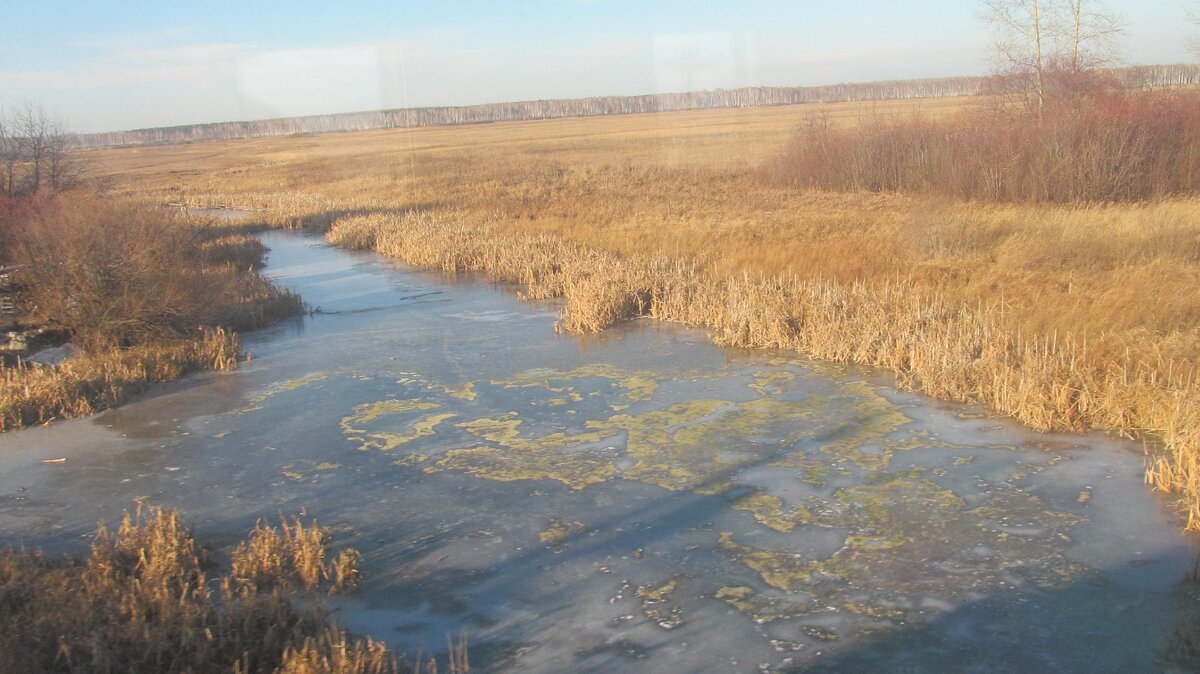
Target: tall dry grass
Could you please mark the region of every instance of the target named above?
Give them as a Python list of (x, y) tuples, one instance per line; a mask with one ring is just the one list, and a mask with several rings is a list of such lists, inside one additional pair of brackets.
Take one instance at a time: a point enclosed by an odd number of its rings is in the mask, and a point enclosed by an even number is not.
[(227, 370), (236, 368), (240, 351), (240, 341), (235, 333), (218, 329), (202, 330), (196, 339), (162, 343), (125, 349), (114, 349), (73, 357), (59, 366), (28, 365), (21, 363), (11, 366), (0, 365), (0, 431), (46, 423), (53, 420), (86, 416), (118, 405), (153, 384), (175, 380), (188, 373), (201, 370)]
[(77, 344), (90, 349), (144, 345), (152, 341), (189, 338), (198, 326), (239, 330), (257, 328), (278, 315), (296, 311), (300, 306), (295, 297), (276, 289), (254, 270), (260, 266), (265, 247), (249, 237), (233, 237), (174, 218), (170, 212), (73, 194), (33, 206), (14, 217), (12, 262), (19, 267), (17, 278), (22, 287), (19, 295), (26, 320), (66, 331)]
[(74, 193), (47, 199), (33, 199), (3, 212), (0, 222), (16, 244), (4, 252), (17, 267), (18, 298), (24, 323), (52, 329), (82, 348), (80, 354), (59, 367), (29, 366), (18, 360), (0, 364), (0, 431), (62, 418), (83, 416), (114, 406), (154, 383), (169, 381), (195, 370), (235, 368), (241, 347), (234, 330), (254, 329), (304, 310), (297, 295), (277, 288), (258, 273), (266, 248), (255, 238), (177, 218), (161, 209), (141, 208)]
[[(101, 527), (87, 559), (52, 559), (36, 553), (0, 551), (0, 672), (152, 672), (157, 673), (252, 672), (381, 674), (405, 671), (399, 658), (382, 643), (348, 638), (308, 590), (342, 591), (346, 586), (325, 573), (311, 587), (305, 579), (313, 563), (327, 569), (338, 563), (328, 560), (328, 535), (317, 527), (292, 520), (280, 531), (260, 524), (251, 537), (261, 539), (275, 537), (293, 546), (281, 561), (259, 558), (275, 551), (244, 545), (234, 553), (235, 566), (271, 567), (270, 576), (251, 581), (235, 572), (210, 577), (211, 564), (175, 511), (146, 507), (126, 516), (115, 533)], [(299, 597), (309, 597), (302, 608)]]

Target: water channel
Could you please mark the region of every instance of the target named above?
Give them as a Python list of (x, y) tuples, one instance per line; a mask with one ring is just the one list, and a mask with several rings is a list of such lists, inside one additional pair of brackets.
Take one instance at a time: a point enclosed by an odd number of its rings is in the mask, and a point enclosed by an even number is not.
[(157, 389), (124, 407), (87, 419), (0, 435), (0, 543), (84, 552), (99, 520), (114, 522), (138, 500), (180, 508), (202, 538), (221, 544), (245, 535), (257, 517), (306, 512), (364, 554), (365, 584), (358, 593), (335, 601), (340, 621), (408, 652), (444, 646), (446, 633), (468, 630), (473, 665), (486, 670), (706, 672), (809, 671), (1151, 671), (1183, 611), (1175, 589), (1199, 552), (1162, 500), (1142, 486), (1142, 448), (1105, 437), (1038, 434), (967, 406), (944, 404), (895, 390), (878, 371), (812, 362), (793, 354), (720, 349), (697, 330), (638, 321), (589, 339), (555, 335), (556, 306), (524, 302), (486, 279), (421, 272), (370, 254), (341, 251), (305, 234), (269, 233), (269, 276), (299, 292), (318, 311), (245, 337), (252, 361), (236, 372), (203, 374)]

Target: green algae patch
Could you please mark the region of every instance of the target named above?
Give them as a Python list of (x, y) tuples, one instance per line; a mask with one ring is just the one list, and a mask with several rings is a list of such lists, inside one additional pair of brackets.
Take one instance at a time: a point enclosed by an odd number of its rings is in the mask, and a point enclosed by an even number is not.
[[(736, 541), (732, 532), (720, 533), (718, 548), (759, 575), (765, 585), (802, 599), (787, 608), (790, 616), (805, 613), (804, 605), (832, 607), (881, 622), (914, 620), (911, 597), (927, 593), (932, 586), (951, 596), (1000, 590), (1019, 580), (1050, 589), (1064, 587), (1089, 571), (1065, 557), (1070, 540), (1066, 532), (1082, 520), (1074, 515), (1048, 509), (1038, 497), (1003, 484), (993, 489), (984, 505), (969, 509), (955, 493), (921, 476), (932, 471), (917, 469), (867, 475), (863, 484), (838, 490), (828, 502), (812, 501), (813, 525), (848, 529), (842, 548), (822, 560), (788, 549), (764, 550)], [(763, 617), (764, 606), (757, 596), (741, 591), (734, 595), (727, 591), (719, 598), (757, 620)]]
[(586, 531), (586, 526), (581, 522), (553, 517), (550, 521), (549, 526), (539, 534), (540, 540), (554, 551), (559, 552), (565, 549), (566, 542), (571, 538)]
[[(911, 419), (899, 411), (895, 405), (877, 393), (871, 386), (864, 382), (848, 382), (842, 386), (842, 391), (831, 399), (831, 404), (844, 404), (848, 418), (846, 422), (823, 434), (820, 450), (835, 457), (848, 460), (866, 470), (882, 470), (889, 465), (895, 446), (887, 442), (887, 437), (909, 423)], [(878, 451), (873, 452), (865, 451), (864, 446), (879, 445)]]
[(476, 400), (477, 396), (475, 389), (475, 382), (468, 382), (462, 386), (457, 388), (438, 384), (434, 386), (445, 394), (452, 398), (467, 401), (472, 401)]
[(782, 533), (790, 532), (799, 524), (807, 524), (812, 522), (812, 514), (807, 507), (801, 505), (788, 509), (781, 498), (760, 491), (756, 491), (734, 500), (731, 505), (732, 509), (747, 511), (753, 514), (756, 520), (763, 525)]
[[(695, 400), (676, 404), (664, 409), (636, 415), (616, 415), (603, 422), (588, 422), (588, 428), (622, 430), (627, 433), (627, 454), (638, 462), (624, 472), (624, 477), (676, 491), (686, 490), (704, 494), (721, 494), (731, 486), (730, 479), (740, 466), (760, 460), (763, 453), (781, 452), (805, 435), (806, 422), (814, 417), (817, 410), (809, 403), (793, 403), (767, 399), (759, 399), (744, 403), (736, 403), (724, 400)], [(749, 441), (756, 441), (751, 453), (737, 457), (726, 456), (723, 452), (732, 447), (746, 447)]]
[(237, 414), (247, 414), (264, 409), (264, 404), (272, 398), (283, 393), (300, 389), (329, 378), (329, 373), (314, 373), (306, 376), (274, 383), (261, 392), (249, 398), (245, 406), (237, 410)]
[(404, 415), (440, 408), (439, 404), (433, 402), (409, 399), (407, 400), (388, 400), (364, 404), (356, 406), (354, 413), (343, 418), (340, 422), (340, 428), (347, 439), (358, 443), (360, 450), (367, 451), (372, 449), (387, 452), (418, 439), (433, 435), (440, 424), (458, 415), (454, 413), (440, 413), (421, 416), (409, 422), (405, 432), (371, 431), (367, 425), (381, 418), (396, 415)]
[(422, 464), (429, 460), (429, 457), (425, 455), (416, 453), (409, 453), (401, 456), (392, 462), (393, 465), (402, 466), (414, 466)]
[(745, 565), (757, 572), (768, 585), (786, 591), (798, 591), (812, 584), (815, 574), (823, 572), (823, 566), (819, 561), (805, 559), (804, 556), (790, 551), (773, 551), (763, 550), (740, 544), (734, 541), (732, 532), (720, 532), (718, 543), (719, 549), (736, 557)]
[(731, 606), (758, 624), (763, 624), (779, 620), (793, 618), (813, 612), (816, 607), (804, 601), (789, 601), (769, 593), (758, 592), (753, 588), (745, 586), (727, 586), (719, 588), (712, 597)]
[(301, 389), (314, 383), (325, 380), (329, 377), (329, 373), (316, 373), (293, 379), (274, 383), (268, 387), (263, 392), (247, 400), (250, 406), (256, 408), (269, 399), (275, 396), (285, 392)]
[(715, 598), (725, 602), (742, 612), (749, 614), (755, 609), (755, 603), (749, 600), (754, 596), (755, 592), (752, 588), (743, 586), (738, 586), (734, 587), (721, 587), (714, 594)]
[(549, 479), (558, 481), (576, 490), (612, 479), (617, 474), (611, 453), (590, 451), (588, 446), (602, 443), (613, 435), (605, 432), (587, 432), (575, 435), (558, 432), (539, 437), (527, 437), (520, 432), (521, 419), (511, 416), (501, 418), (476, 420), (456, 425), (489, 445), (450, 450), (438, 463), (425, 469), (428, 473), (450, 470), (461, 471), (478, 477), (500, 481)]
[(663, 583), (652, 585), (640, 585), (635, 588), (633, 595), (641, 600), (641, 609), (646, 618), (662, 629), (674, 629), (683, 623), (683, 610), (677, 606), (665, 606), (679, 587), (682, 579), (681, 575), (676, 573)]
[(646, 372), (629, 372), (609, 365), (590, 365), (567, 371), (544, 369), (536, 369), (527, 371), (508, 380), (493, 380), (491, 384), (509, 389), (524, 388), (541, 388), (578, 402), (584, 398), (575, 389), (590, 379), (608, 380), (608, 386), (620, 401), (612, 403), (612, 407), (626, 408), (632, 403), (651, 399), (658, 389), (659, 381), (653, 374)]
[(798, 376), (788, 370), (779, 370), (777, 371), (769, 371), (757, 372), (753, 374), (753, 382), (748, 386), (764, 397), (780, 397), (786, 392), (786, 385), (793, 382)]

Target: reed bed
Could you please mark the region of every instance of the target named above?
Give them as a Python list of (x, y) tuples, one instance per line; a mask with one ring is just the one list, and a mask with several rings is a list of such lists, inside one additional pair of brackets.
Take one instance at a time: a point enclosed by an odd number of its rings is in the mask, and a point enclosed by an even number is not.
[[(386, 674), (406, 671), (400, 659), (382, 643), (349, 638), (322, 607), (317, 592), (341, 592), (354, 584), (339, 581), (331, 569), (347, 557), (329, 560), (328, 534), (316, 525), (284, 520), (281, 530), (259, 524), (250, 540), (279, 539), (289, 551), (276, 560), (277, 548), (243, 544), (234, 554), (234, 571), (212, 577), (212, 564), (176, 511), (147, 506), (127, 515), (114, 533), (101, 525), (87, 559), (50, 559), (38, 553), (0, 551), (0, 672), (188, 672)], [(314, 564), (324, 569), (314, 585), (306, 580)], [(260, 574), (253, 580), (238, 574), (248, 566)], [(306, 596), (305, 609), (293, 599)], [(269, 577), (260, 573), (270, 566)]]
[(72, 357), (59, 366), (47, 366), (19, 363), (14, 366), (0, 366), (0, 431), (47, 423), (53, 420), (85, 416), (116, 406), (151, 385), (174, 380), (188, 373), (200, 370), (228, 370), (236, 368), (241, 346), (236, 333), (218, 328), (201, 330), (197, 339), (123, 349), (114, 349)]
[(784, 275), (718, 275), (700, 261), (662, 256), (620, 256), (551, 236), (514, 234), (496, 223), (414, 212), (343, 218), (328, 233), (329, 241), (346, 247), (371, 249), (416, 265), (451, 271), (481, 270), (497, 281), (516, 284), (526, 298), (564, 298), (560, 326), (571, 332), (596, 332), (622, 320), (645, 317), (707, 328), (718, 345), (795, 350), (819, 359), (872, 365), (891, 369), (901, 387), (949, 400), (979, 403), (1041, 431), (1101, 429), (1160, 441), (1164, 449), (1151, 457), (1145, 478), (1154, 488), (1179, 495), (1189, 530), (1200, 531), (1200, 390), (1194, 363), (1095, 356), (1086, 343), (1069, 336), (1024, 336), (1005, 314), (1004, 304), (970, 306), (956, 303), (903, 278), (879, 284), (835, 282)]

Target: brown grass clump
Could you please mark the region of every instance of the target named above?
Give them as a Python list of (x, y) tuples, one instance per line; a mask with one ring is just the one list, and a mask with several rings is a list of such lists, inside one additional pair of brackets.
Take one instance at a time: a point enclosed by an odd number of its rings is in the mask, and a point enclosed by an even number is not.
[(144, 345), (157, 341), (191, 337), (199, 326), (239, 330), (254, 329), (279, 313), (298, 309), (296, 298), (275, 289), (253, 270), (260, 264), (265, 247), (248, 237), (234, 237), (173, 218), (169, 211), (138, 207), (77, 195), (44, 204), (17, 216), (12, 262), (19, 267), (20, 297), (28, 321), (68, 332), (75, 343), (89, 350)]
[(282, 518), (279, 529), (267, 526), (261, 519), (245, 541), (239, 544), (233, 553), (231, 575), (240, 585), (247, 585), (260, 589), (278, 587), (289, 589), (296, 587), (306, 590), (313, 590), (327, 580), (337, 588), (351, 587), (357, 584), (359, 554), (353, 549), (344, 550), (333, 560), (325, 561), (328, 537), (315, 520), (307, 527), (299, 517), (289, 520)]
[(107, 351), (74, 357), (57, 367), (29, 365), (0, 366), (0, 431), (45, 423), (56, 419), (80, 417), (116, 406), (151, 385), (176, 379), (190, 372), (207, 369), (218, 370), (235, 369), (241, 349), (240, 341), (235, 333), (219, 329), (203, 330), (198, 339)]
[[(304, 578), (312, 564), (329, 569), (327, 534), (315, 525), (292, 520), (284, 533), (259, 524), (251, 538), (280, 538), (299, 547), (269, 570), (259, 569), (258, 583), (249, 583), (235, 575), (210, 577), (205, 554), (175, 511), (149, 507), (126, 515), (115, 534), (101, 526), (87, 560), (49, 559), (37, 553), (0, 552), (0, 672), (259, 672), (381, 674), (403, 671), (399, 659), (380, 642), (349, 639), (319, 605), (302, 610), (291, 598), (303, 589), (295, 580)], [(322, 576), (308, 590), (346, 588), (333, 577)], [(244, 556), (253, 543), (238, 548)]]

